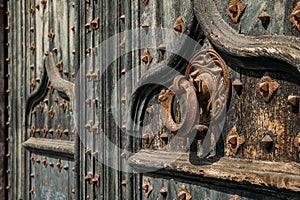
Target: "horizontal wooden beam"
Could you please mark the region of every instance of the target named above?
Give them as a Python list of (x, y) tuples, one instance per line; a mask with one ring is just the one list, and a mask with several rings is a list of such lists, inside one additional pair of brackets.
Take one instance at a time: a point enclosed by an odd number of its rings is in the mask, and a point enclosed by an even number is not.
[(52, 139), (36, 138), (32, 137), (23, 143), (24, 147), (29, 150), (35, 152), (43, 154), (47, 154), (57, 156), (69, 158), (74, 159), (74, 152), (75, 145), (74, 141), (56, 140)]
[(193, 182), (204, 182), (214, 184), (226, 185), (228, 187), (235, 187), (237, 186), (248, 190), (249, 189), (267, 191), (276, 195), (279, 189), (283, 193), (287, 192), (290, 194), (300, 191), (300, 163), (291, 163), (275, 162), (252, 160), (223, 157), (212, 161), (193, 158), (192, 154), (184, 153), (168, 152), (158, 151), (142, 150), (129, 158), (129, 165), (139, 172), (144, 173), (149, 173), (160, 174), (163, 176), (169, 176), (181, 178), (189, 180)]

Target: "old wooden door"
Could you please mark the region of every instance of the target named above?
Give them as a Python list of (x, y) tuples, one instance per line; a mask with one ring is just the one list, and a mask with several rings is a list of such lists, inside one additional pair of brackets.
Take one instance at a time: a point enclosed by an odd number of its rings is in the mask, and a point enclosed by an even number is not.
[(299, 65), (300, 61), (299, 40), (300, 3), (296, 0), (290, 1), (238, 0), (224, 1), (218, 0), (170, 1), (148, 0), (34, 0), (26, 1), (3, 1), (3, 9), (7, 14), (0, 25), (5, 25), (5, 35), (0, 34), (2, 43), (6, 44), (5, 51), (0, 51), (0, 58), (5, 56), (5, 68), (0, 72), (5, 74), (2, 85), (6, 86), (5, 106), (6, 167), (5, 198), (14, 199), (198, 199), (300, 199), (300, 181), (299, 149), (300, 145), (299, 100)]

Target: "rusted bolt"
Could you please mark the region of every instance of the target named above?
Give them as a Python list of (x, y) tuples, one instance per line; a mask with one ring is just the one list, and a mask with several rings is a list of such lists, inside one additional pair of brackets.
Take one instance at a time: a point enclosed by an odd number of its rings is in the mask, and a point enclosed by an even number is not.
[(127, 154), (126, 153), (125, 151), (121, 153), (120, 156), (121, 158), (126, 159)]
[(49, 52), (47, 51), (45, 51), (44, 55), (47, 56), (49, 55)]
[(30, 32), (34, 32), (34, 28), (32, 27), (30, 27)]
[(69, 168), (69, 166), (67, 165), (65, 165), (63, 166), (64, 170), (68, 170)]
[(258, 83), (256, 89), (263, 98), (266, 103), (268, 103), (270, 100), (274, 92), (278, 89), (279, 85), (278, 83), (272, 80), (269, 76), (266, 75), (261, 78), (261, 79)]
[(35, 133), (35, 127), (33, 125), (29, 131), (30, 135), (33, 137)]
[(34, 69), (34, 65), (32, 64), (29, 66), (32, 71)]
[(76, 50), (73, 50), (72, 53), (74, 56), (76, 52)]
[(99, 80), (99, 70), (95, 70), (92, 74), (93, 75), (91, 75), (94, 80), (97, 81)]
[(34, 54), (35, 50), (35, 48), (34, 41), (32, 44), (31, 42), (30, 49), (31, 54)]
[(148, 198), (153, 188), (148, 177), (146, 177), (143, 182), (142, 186), (142, 190), (143, 190), (146, 197), (147, 198)]
[(10, 57), (7, 57), (6, 60), (6, 61), (9, 65), (10, 61)]
[(98, 187), (100, 186), (100, 176), (97, 174), (95, 174), (93, 179), (92, 180), (93, 184), (97, 185), (95, 186)]
[(11, 91), (12, 90), (8, 89), (6, 91), (7, 95), (9, 95)]
[(32, 152), (30, 159), (29, 159), (32, 163), (33, 166), (35, 162), (35, 156)]
[(34, 80), (36, 80), (36, 82), (40, 82), (41, 79), (38, 77)]
[(53, 134), (54, 130), (53, 128), (52, 128), (47, 131), (51, 134)]
[(66, 101), (63, 99), (60, 105), (61, 108), (63, 112), (65, 112), (67, 107)]
[(300, 151), (300, 133), (299, 133), (294, 140), (294, 144), (296, 148), (298, 148), (299, 153)]
[(259, 15), (258, 19), (259, 18), (262, 23), (263, 27), (266, 29), (270, 22), (270, 16), (267, 12), (263, 12)]
[(92, 31), (92, 29), (91, 22), (87, 22), (85, 25), (86, 34), (87, 33), (88, 33)]
[(64, 70), (63, 74), (64, 73), (67, 77), (69, 73), (68, 70)]
[(149, 24), (146, 22), (142, 22), (144, 23), (140, 26), (143, 28), (149, 28)]
[(10, 184), (9, 186), (8, 184), (6, 187), (6, 191), (7, 189), (9, 191), (11, 188)]
[(168, 189), (166, 187), (162, 187), (160, 190), (160, 193), (162, 196), (166, 196), (168, 192)]
[(54, 88), (52, 84), (49, 84), (48, 88), (51, 94), (53, 94), (54, 90)]
[(123, 76), (126, 72), (126, 69), (124, 67), (121, 71), (121, 73)]
[(272, 138), (271, 139), (270, 135), (265, 135), (263, 139), (262, 138), (262, 143), (265, 147), (267, 150), (271, 150), (269, 149), (273, 146), (273, 142), (274, 142)]
[(93, 173), (92, 172), (88, 172), (86, 176), (85, 175), (85, 180), (89, 182), (89, 184), (90, 184), (94, 183), (92, 181), (93, 177)]
[(9, 169), (7, 169), (6, 172), (8, 174), (10, 174), (11, 170)]
[(74, 24), (71, 28), (72, 31), (75, 32), (75, 27)]
[(6, 78), (9, 78), (10, 76), (10, 74), (6, 74)]
[(34, 173), (30, 173), (30, 177), (34, 177)]
[(74, 80), (76, 77), (76, 73), (74, 72), (72, 72), (71, 76)]
[(293, 10), (291, 14), (290, 15), (290, 21), (293, 25), (294, 26), (296, 27), (299, 32), (300, 30), (300, 1), (299, 1), (296, 6)]
[(72, 171), (75, 172), (76, 170), (75, 165), (73, 168), (72, 166)]
[(120, 18), (120, 19), (124, 24), (125, 22), (125, 15), (121, 15)]
[(6, 137), (6, 141), (9, 142), (10, 140), (9, 136), (7, 139)]
[(231, 22), (237, 23), (240, 17), (247, 5), (248, 4), (243, 3), (239, 0), (231, 0), (229, 4), (227, 9), (227, 13), (231, 19), (233, 21)]
[(57, 54), (57, 50), (59, 50), (57, 48), (53, 48), (52, 51), (53, 53)]
[(39, 10), (40, 6), (38, 5), (36, 5), (36, 9)]
[(237, 79), (233, 81), (232, 84), (232, 85), (237, 92), (240, 93), (242, 89), (243, 84), (241, 82), (239, 79)]
[(226, 141), (227, 144), (233, 153), (236, 154), (241, 145), (243, 145), (245, 141), (244, 137), (241, 137), (238, 133), (235, 125), (233, 128), (227, 136)]
[(62, 72), (63, 70), (63, 62), (64, 61), (60, 60), (59, 61), (56, 65), (56, 66), (59, 70), (59, 72)]
[(191, 199), (191, 195), (190, 194), (187, 190), (186, 186), (184, 185), (182, 185), (178, 191), (178, 199), (181, 200), (189, 200)]
[(43, 9), (46, 9), (47, 1), (48, 0), (42, 0), (41, 3), (43, 7)]
[(58, 137), (61, 138), (62, 134), (61, 126), (60, 123), (55, 131)]
[(43, 133), (45, 137), (48, 131), (46, 126), (45, 124), (42, 130), (42, 134)]
[(56, 98), (55, 97), (53, 101), (57, 103), (59, 102), (57, 101), (59, 101), (57, 97)]
[(50, 162), (49, 165), (50, 167), (54, 167), (54, 163), (52, 162)]
[(290, 105), (294, 107), (298, 107), (299, 105), (299, 97), (297, 96), (291, 95), (289, 96), (288, 97), (288, 105)]
[(145, 7), (146, 6), (147, 6), (149, 1), (150, 0), (142, 0), (142, 1)]
[(53, 119), (54, 115), (55, 115), (55, 111), (53, 106), (52, 105), (49, 111), (49, 114), (52, 119)]
[(75, 136), (76, 131), (75, 127), (74, 130), (73, 128), (71, 132), (73, 136), (74, 134)]
[(91, 155), (91, 150), (90, 149), (86, 149), (85, 154), (87, 155)]
[(50, 42), (53, 42), (55, 36), (55, 32), (54, 34), (53, 29), (50, 29), (50, 31), (48, 35)]
[(6, 156), (8, 158), (10, 158), (11, 154), (12, 153), (7, 153)]
[(37, 157), (35, 161), (38, 163), (40, 163), (40, 159), (38, 158)]
[(39, 111), (40, 109), (40, 112), (43, 112), (44, 107), (42, 102), (41, 100), (38, 106)]
[(62, 131), (64, 132), (63, 133), (66, 135), (68, 135), (69, 131), (70, 130), (66, 129)]
[(91, 23), (94, 30), (97, 30), (99, 27), (99, 18), (96, 18), (92, 20)]
[(33, 15), (34, 17), (35, 11), (35, 6), (31, 6), (29, 11), (32, 17)]
[(30, 83), (30, 87), (32, 91), (33, 90), (35, 89), (35, 79), (32, 79)]
[(121, 184), (122, 186), (126, 186), (127, 182), (126, 180), (122, 180)]
[(93, 132), (97, 134), (99, 133), (99, 123), (95, 123), (92, 127)]
[(57, 163), (56, 164), (57, 169), (58, 167), (58, 171), (60, 174), (62, 167), (61, 158), (60, 160), (59, 158)]
[(96, 106), (98, 102), (98, 98), (94, 98), (96, 99), (93, 99), (93, 102)]
[(10, 26), (9, 25), (4, 29), (8, 32), (10, 32)]
[(176, 21), (173, 29), (174, 29), (175, 34), (179, 37), (181, 37), (185, 30), (185, 24), (181, 16), (179, 17), (178, 17)]
[(44, 166), (46, 168), (48, 164), (47, 161), (47, 157), (45, 156), (42, 161), (42, 163)]
[(240, 200), (239, 196), (235, 194), (231, 199), (232, 200)]
[(148, 67), (152, 61), (153, 58), (150, 53), (148, 49), (149, 48), (146, 48), (143, 54), (142, 61), (143, 64), (147, 69)]

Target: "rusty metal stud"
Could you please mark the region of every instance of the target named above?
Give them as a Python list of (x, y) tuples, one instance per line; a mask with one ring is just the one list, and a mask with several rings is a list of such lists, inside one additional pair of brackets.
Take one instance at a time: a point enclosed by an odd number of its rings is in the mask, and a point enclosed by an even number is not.
[(57, 129), (55, 131), (58, 137), (61, 138), (62, 134), (61, 125), (58, 125)]
[(46, 125), (44, 125), (43, 129), (41, 131), (44, 135), (45, 137), (48, 131)]
[(150, 53), (148, 49), (149, 48), (146, 48), (143, 54), (142, 61), (143, 65), (147, 68), (152, 61), (153, 58)]
[(95, 174), (93, 179), (92, 180), (93, 184), (97, 185), (95, 186), (98, 187), (100, 186), (100, 176), (97, 174)]
[(11, 154), (10, 152), (5, 155), (7, 156), (5, 157), (10, 158)]
[(35, 131), (36, 133), (40, 134), (41, 131), (38, 127)]
[(36, 162), (39, 163), (40, 163), (40, 159), (38, 158), (36, 158)]
[(85, 126), (86, 129), (90, 132), (92, 132), (92, 127), (93, 125), (91, 120), (89, 120)]
[(68, 170), (69, 168), (69, 166), (67, 165), (65, 165), (63, 166), (64, 170)]
[(298, 134), (294, 140), (294, 145), (297, 149), (298, 148), (299, 153), (300, 151), (300, 133), (298, 133)]
[(64, 61), (60, 60), (59, 61), (56, 65), (56, 66), (59, 70), (59, 72), (62, 72), (63, 70), (63, 62)]
[(262, 143), (265, 147), (266, 148), (269, 150), (273, 145), (273, 141), (274, 142), (272, 138), (268, 135), (265, 135), (261, 142), (262, 142)]
[(30, 196), (34, 196), (34, 187), (32, 187), (29, 191), (29, 193), (32, 195)]
[(45, 155), (42, 161), (42, 163), (44, 166), (46, 168), (48, 164), (47, 161), (47, 157)]
[(34, 32), (34, 28), (32, 27), (30, 27), (30, 32)]
[(99, 133), (99, 123), (95, 123), (92, 127), (93, 132), (97, 134)]
[(65, 112), (67, 107), (66, 101), (63, 99), (60, 105), (61, 108), (63, 112)]
[(10, 184), (9, 186), (8, 184), (6, 187), (6, 191), (7, 189), (9, 191), (11, 188)]
[(93, 102), (96, 106), (98, 102), (98, 98), (94, 98), (96, 99), (93, 99)]
[(99, 70), (95, 70), (92, 74), (93, 75), (91, 75), (94, 80), (97, 81), (99, 80)]
[(74, 24), (71, 28), (72, 31), (75, 32), (75, 27)]
[(244, 137), (239, 136), (239, 135), (237, 131), (236, 127), (235, 125), (227, 136), (226, 141), (226, 143), (234, 154), (236, 154), (241, 145), (243, 145), (245, 141)]
[(85, 25), (85, 27), (86, 33), (92, 32), (91, 31), (92, 29), (91, 22), (87, 22)]
[(127, 183), (127, 181), (126, 180), (122, 180), (121, 185), (125, 187)]
[(175, 34), (179, 37), (181, 37), (185, 30), (185, 24), (181, 16), (179, 16), (176, 21), (173, 29), (174, 29)]
[(160, 190), (160, 194), (164, 196), (166, 196), (168, 191), (169, 190), (165, 187), (162, 187)]
[(272, 80), (272, 78), (266, 75), (262, 77), (258, 83), (256, 89), (263, 98), (266, 103), (268, 103), (270, 100), (274, 92), (278, 89), (279, 85), (278, 83)]
[(75, 193), (75, 189), (73, 188), (71, 192), (74, 193)]
[(10, 61), (10, 57), (7, 57), (6, 60), (6, 61), (9, 65)]
[(99, 18), (96, 18), (92, 20), (91, 23), (94, 30), (97, 30), (99, 27)]
[(49, 114), (52, 119), (53, 119), (54, 115), (55, 115), (55, 111), (53, 106), (52, 105), (49, 111)]
[(66, 70), (65, 69), (63, 73), (67, 76), (68, 76), (69, 72)]
[(239, 79), (237, 79), (233, 81), (232, 84), (233, 88), (238, 92), (240, 93), (242, 89), (243, 84), (242, 83)]
[(73, 50), (72, 53), (74, 56), (76, 52), (76, 50)]
[(10, 32), (10, 26), (9, 25), (4, 29), (8, 32)]
[(300, 30), (300, 1), (299, 1), (296, 6), (293, 10), (291, 14), (290, 15), (290, 21), (293, 25), (294, 26), (296, 27), (299, 32)]
[(259, 21), (260, 19), (262, 22), (263, 23), (268, 23), (270, 20), (270, 16), (267, 12), (263, 12), (259, 15), (258, 19), (259, 17)]
[(33, 125), (29, 131), (30, 135), (33, 137), (35, 133), (35, 127)]
[(147, 6), (149, 1), (150, 0), (142, 0), (142, 1), (145, 7), (146, 6)]
[(48, 99), (44, 99), (43, 102), (46, 104), (48, 104), (49, 100)]
[(160, 135), (160, 138), (166, 142), (168, 141), (168, 133), (164, 132)]
[(44, 106), (41, 100), (38, 106), (38, 110), (39, 108), (40, 112), (43, 112)]
[(120, 18), (120, 19), (124, 24), (125, 22), (125, 15), (121, 15)]
[(90, 184), (94, 183), (92, 181), (93, 177), (93, 173), (92, 172), (88, 172), (86, 176), (85, 175), (85, 180), (89, 182), (89, 184)]
[(6, 123), (7, 126), (10, 127), (10, 119), (8, 119), (8, 121)]
[(73, 136), (74, 134), (75, 136), (76, 131), (75, 127), (74, 130), (73, 128), (71, 132)]
[(6, 78), (9, 78), (10, 76), (10, 74), (6, 74)]
[(9, 11), (8, 10), (4, 13), (7, 15), (9, 15)]
[(231, 199), (232, 200), (240, 200), (239, 196), (235, 194)]
[(159, 53), (160, 51), (162, 55), (165, 53), (166, 49), (166, 45), (164, 44), (160, 44), (158, 47)]
[(53, 48), (52, 51), (53, 53), (57, 54), (58, 49), (57, 48)]
[(43, 7), (43, 9), (46, 9), (47, 1), (48, 0), (41, 0), (41, 3)]
[(52, 30), (54, 29), (50, 29), (50, 31), (48, 35), (50, 42), (53, 42), (55, 35), (54, 31)]
[(59, 102), (57, 101), (59, 101), (57, 97), (56, 98), (55, 97), (53, 101), (57, 103)]
[(33, 90), (35, 89), (35, 79), (33, 78), (30, 83), (30, 87), (32, 91)]
[(35, 11), (35, 6), (31, 6), (29, 11), (32, 17), (33, 15), (34, 17)]
[(8, 89), (6, 91), (7, 95), (9, 95), (11, 91), (12, 90)]
[(56, 166), (58, 169), (59, 174), (60, 173), (63, 166), (62, 167), (61, 159), (58, 159), (58, 163), (57, 161)]
[(34, 69), (34, 65), (32, 64), (29, 66), (32, 71)]
[(40, 6), (38, 5), (36, 5), (36, 9), (39, 10)]
[(148, 198), (153, 188), (148, 177), (146, 177), (143, 182), (142, 186), (142, 190), (143, 190), (146, 197), (147, 198)]
[(239, 0), (231, 0), (229, 4), (227, 9), (227, 13), (231, 19), (233, 21), (231, 22), (237, 23), (242, 14), (245, 9), (247, 5), (248, 4), (243, 3)]
[(73, 172), (77, 171), (76, 170), (75, 166), (73, 166), (72, 169)]
[(51, 134), (53, 134), (54, 131), (53, 128), (52, 128), (47, 131)]
[(54, 88), (52, 84), (50, 83), (48, 87), (49, 90), (52, 95), (54, 91)]
[(41, 79), (38, 77), (34, 80), (36, 80), (36, 82), (40, 82)]
[(10, 174), (11, 170), (9, 169), (7, 169), (6, 172), (6, 174)]
[(300, 106), (299, 105), (299, 97), (297, 96), (291, 95), (289, 96), (288, 97), (288, 105), (290, 105), (294, 107)]
[(34, 173), (30, 173), (29, 177), (30, 175), (30, 177), (34, 177)]
[(49, 165), (50, 167), (54, 167), (54, 163), (52, 162), (50, 162)]
[(184, 185), (182, 185), (178, 191), (178, 199), (181, 200), (190, 200), (192, 198), (190, 194), (187, 190), (186, 186)]
[(124, 67), (121, 71), (121, 73), (123, 76), (126, 72), (126, 69)]
[(91, 155), (91, 150), (90, 149), (86, 149), (85, 154), (87, 155)]
[(9, 142), (10, 140), (10, 138), (6, 138), (6, 141)]
[(145, 29), (145, 28), (149, 28), (149, 24), (146, 22), (142, 22), (144, 23), (140, 26)]
[(92, 71), (88, 71), (85, 76), (86, 76), (87, 80), (90, 81), (92, 80)]
[(35, 163), (35, 155), (32, 153), (30, 158), (29, 159), (32, 163), (33, 166)]
[(68, 129), (64, 129), (63, 132), (65, 135), (68, 135), (69, 131)]

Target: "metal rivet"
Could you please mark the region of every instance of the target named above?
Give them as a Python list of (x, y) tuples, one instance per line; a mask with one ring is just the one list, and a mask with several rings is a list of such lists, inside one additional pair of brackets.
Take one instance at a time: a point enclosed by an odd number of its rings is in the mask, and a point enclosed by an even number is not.
[(148, 67), (152, 61), (153, 58), (150, 53), (148, 49), (149, 48), (146, 48), (143, 54), (142, 61), (143, 65), (146, 67)]
[(192, 198), (190, 194), (187, 190), (186, 186), (184, 185), (182, 185), (178, 191), (178, 196), (179, 200), (190, 200)]
[(173, 29), (174, 29), (175, 34), (179, 37), (181, 37), (185, 30), (185, 24), (181, 16), (179, 17), (178, 17), (176, 21)]
[(69, 168), (69, 166), (68, 165), (64, 165), (63, 169), (64, 167), (64, 170), (68, 170)]
[(61, 138), (62, 134), (61, 126), (60, 123), (55, 131), (58, 137)]
[(4, 29), (8, 32), (10, 32), (10, 26), (9, 25)]
[(291, 14), (290, 15), (290, 21), (293, 25), (294, 26), (296, 27), (299, 32), (300, 30), (300, 2), (298, 2), (296, 6), (293, 10)]
[(122, 180), (121, 184), (122, 186), (126, 186), (127, 182), (126, 180)]
[(153, 188), (148, 177), (146, 177), (143, 182), (142, 186), (142, 190), (143, 190), (146, 197), (147, 198), (148, 198)]
[(41, 4), (43, 5), (43, 9), (46, 9), (47, 1), (48, 0), (41, 0)]
[(9, 153), (7, 153), (6, 156), (8, 158), (10, 158), (11, 154)]
[(226, 143), (234, 154), (236, 154), (241, 145), (243, 145), (245, 141), (244, 137), (242, 137), (238, 134), (236, 126), (235, 125), (227, 136), (226, 139)]
[(60, 160), (59, 158), (57, 163), (56, 164), (57, 169), (58, 167), (58, 171), (60, 174), (62, 167), (61, 158)]
[(160, 193), (164, 196), (166, 196), (168, 191), (169, 190), (165, 187), (163, 187), (160, 189)]
[(29, 11), (32, 17), (33, 15), (34, 17), (35, 11), (35, 6), (31, 6)]
[(65, 112), (67, 107), (66, 101), (63, 99), (60, 105), (61, 108), (63, 112)]
[(46, 169), (48, 163), (47, 162), (47, 157), (45, 156), (42, 161), (42, 163)]
[(53, 29), (50, 29), (50, 31), (48, 35), (48, 36), (50, 40), (50, 42), (53, 42), (55, 36), (55, 32), (54, 34)]
[(273, 141), (274, 142), (272, 138), (271, 139), (270, 135), (265, 135), (263, 139), (262, 138), (262, 142), (266, 149), (267, 147), (268, 151), (273, 145)]
[(88, 172), (86, 176), (85, 175), (85, 180), (89, 182), (89, 184), (92, 184), (93, 174), (92, 172)]
[(230, 1), (230, 2), (227, 9), (227, 14), (228, 14), (232, 21), (232, 22), (237, 23), (243, 12), (247, 5), (247, 4), (240, 2), (240, 0), (236, 0), (234, 1)]
[(125, 22), (125, 15), (121, 15), (120, 18), (120, 19), (124, 24)]
[(275, 91), (277, 91), (279, 84), (271, 79), (269, 76), (266, 75), (262, 77), (258, 83), (256, 89), (263, 98), (266, 103), (268, 103), (270, 100)]
[(148, 28), (149, 26), (150, 25), (146, 22), (142, 22), (144, 23), (140, 26), (143, 28)]
[(50, 117), (53, 118), (55, 114), (55, 111), (53, 106), (51, 106), (49, 112)]
[(237, 79), (233, 81), (232, 84), (232, 85), (236, 91), (240, 93), (242, 89), (243, 84), (242, 83), (239, 79)]
[(294, 107), (297, 107), (299, 104), (299, 97), (298, 96), (290, 95), (288, 97), (288, 105), (290, 105)]

